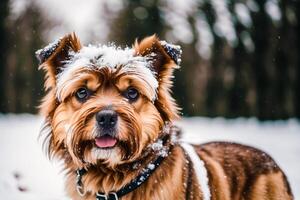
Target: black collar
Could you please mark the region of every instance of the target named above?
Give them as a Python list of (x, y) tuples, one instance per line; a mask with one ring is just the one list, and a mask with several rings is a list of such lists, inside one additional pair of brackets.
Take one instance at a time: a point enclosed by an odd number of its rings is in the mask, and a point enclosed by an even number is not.
[[(106, 195), (106, 194), (98, 192), (96, 195), (96, 200), (117, 200), (123, 196), (131, 192), (137, 188), (149, 178), (150, 176), (156, 169), (161, 163), (164, 159), (166, 157), (160, 156), (156, 157), (158, 158), (152, 162), (149, 163), (142, 171), (139, 175), (128, 184), (123, 187), (119, 190), (114, 192), (110, 192), (110, 193)], [(82, 176), (87, 172), (83, 167), (82, 169), (76, 170), (77, 178), (77, 190), (79, 194), (83, 196), (85, 193), (83, 192), (82, 181), (81, 182)]]

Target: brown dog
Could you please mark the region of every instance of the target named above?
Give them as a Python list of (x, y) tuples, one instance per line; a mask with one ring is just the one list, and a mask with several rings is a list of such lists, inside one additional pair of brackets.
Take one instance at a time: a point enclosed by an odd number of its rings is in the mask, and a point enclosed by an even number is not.
[(179, 65), (181, 52), (179, 47), (158, 40), (155, 35), (135, 43), (134, 47), (123, 49), (112, 46), (82, 46), (75, 34), (70, 34), (38, 51), (37, 56), (41, 63), (40, 67), (46, 71), (46, 77), (45, 86), (47, 93), (40, 107), (41, 113), (46, 118), (44, 131), (46, 142), (50, 156), (63, 160), (67, 174), (66, 188), (69, 195), (73, 200), (132, 199), (138, 200), (209, 199), (227, 200), (234, 199), (265, 200), (269, 199), (284, 200), (293, 199), (289, 185), (285, 176), (281, 170), (269, 156), (257, 149), (237, 144), (217, 142), (194, 146), (178, 142), (179, 130), (171, 123), (178, 118), (178, 108), (170, 93), (173, 70)]

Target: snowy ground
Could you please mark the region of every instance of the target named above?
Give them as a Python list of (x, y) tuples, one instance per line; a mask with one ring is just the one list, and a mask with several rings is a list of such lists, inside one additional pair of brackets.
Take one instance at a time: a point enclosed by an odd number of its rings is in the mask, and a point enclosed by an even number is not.
[[(68, 199), (64, 196), (63, 183), (63, 174), (58, 163), (50, 163), (42, 152), (40, 144), (37, 139), (41, 121), (39, 117), (31, 115), (0, 115), (0, 199), (11, 200), (55, 200)], [(300, 124), (295, 120), (260, 123), (253, 119), (242, 119), (232, 120), (200, 118), (188, 118), (179, 123), (183, 128), (185, 133), (184, 140), (191, 141), (195, 143), (205, 142), (213, 140), (222, 140), (239, 142), (257, 147), (269, 153), (279, 164), (286, 173), (291, 184), (296, 199), (300, 199)]]

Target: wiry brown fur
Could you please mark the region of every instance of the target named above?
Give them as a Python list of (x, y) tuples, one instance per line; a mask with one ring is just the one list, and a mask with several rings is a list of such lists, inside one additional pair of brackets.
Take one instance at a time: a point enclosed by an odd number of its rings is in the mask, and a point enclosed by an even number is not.
[[(179, 118), (177, 105), (171, 95), (172, 78), (173, 70), (177, 66), (164, 49), (155, 35), (134, 44), (135, 56), (146, 56), (153, 53), (152, 69), (155, 73), (158, 82), (157, 97), (155, 101), (149, 97), (144, 80), (133, 75), (106, 67), (96, 70), (88, 70), (83, 66), (73, 73), (70, 80), (63, 80), (71, 84), (66, 84), (60, 100), (57, 99), (57, 76), (63, 69), (63, 61), (70, 59), (69, 51), (78, 52), (82, 47), (79, 40), (74, 33), (63, 37), (54, 52), (42, 62), (40, 67), (46, 71), (45, 87), (47, 91), (40, 107), (41, 114), (45, 117), (45, 136), (50, 155), (64, 161), (67, 174), (66, 188), (68, 193), (73, 200), (95, 200), (95, 194), (99, 191), (107, 193), (111, 191), (117, 191), (134, 179), (149, 162), (156, 158), (155, 154), (149, 150), (149, 146), (164, 134), (168, 136), (164, 144), (169, 150), (169, 154), (148, 180), (135, 190), (123, 197), (124, 200), (131, 199), (139, 200), (150, 199), (192, 199), (199, 200), (203, 199), (203, 192), (198, 183), (193, 164), (180, 145), (172, 143), (170, 134), (163, 131), (165, 125)], [(207, 169), (212, 200), (242, 199), (249, 200), (265, 199), (284, 200), (293, 199), (289, 185), (284, 174), (272, 159), (264, 153), (250, 147), (236, 144), (217, 142), (194, 146), (198, 154), (203, 160)], [(95, 113), (108, 107), (116, 111), (119, 117), (118, 132), (118, 143), (112, 152), (105, 157), (98, 159), (93, 155), (95, 132)], [(82, 198), (75, 189), (76, 178), (75, 170), (81, 168), (88, 169), (82, 180), (86, 193)], [(140, 98), (135, 102), (129, 102), (125, 100), (121, 93), (130, 87), (134, 87), (140, 92)], [(84, 103), (77, 100), (74, 95), (78, 89), (84, 86), (93, 91), (93, 95)], [(176, 128), (171, 127), (171, 132), (177, 132)]]
[(155, 103), (165, 121), (173, 121), (179, 119), (178, 112), (179, 109), (171, 95), (172, 79), (174, 69), (176, 66), (173, 60), (169, 57), (160, 44), (158, 38), (154, 35), (144, 39), (139, 44), (136, 40), (134, 47), (137, 55), (142, 55), (144, 56), (153, 52), (155, 53), (155, 58), (153, 65), (154, 70), (157, 72), (157, 78), (159, 81), (158, 97)]
[[(212, 199), (236, 200), (241, 199), (249, 199), (253, 200), (268, 199), (292, 199), (292, 196), (290, 188), (285, 176), (279, 167), (272, 159), (270, 156), (263, 152), (254, 148), (234, 143), (216, 142), (195, 146), (198, 153), (205, 162), (208, 172), (210, 183), (210, 187), (214, 188), (212, 192)], [(265, 179), (262, 182), (261, 179)]]

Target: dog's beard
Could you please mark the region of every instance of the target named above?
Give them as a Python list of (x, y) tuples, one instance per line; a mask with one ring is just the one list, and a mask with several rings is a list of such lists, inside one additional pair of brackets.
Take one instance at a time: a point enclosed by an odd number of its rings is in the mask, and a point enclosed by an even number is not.
[(96, 126), (95, 117), (95, 113), (97, 113), (101, 107), (92, 107), (79, 110), (70, 120), (69, 123), (65, 123), (64, 125), (66, 132), (66, 146), (68, 151), (71, 156), (74, 163), (81, 167), (88, 165), (105, 164), (111, 166), (113, 166), (131, 161), (138, 157), (143, 148), (141, 144), (145, 143), (141, 137), (142, 135), (141, 122), (139, 118), (131, 108), (125, 104), (119, 105), (113, 105), (113, 106), (119, 118), (117, 126), (114, 134), (117, 141), (113, 147), (107, 148), (101, 148), (96, 145), (95, 139), (101, 135), (101, 130)]

